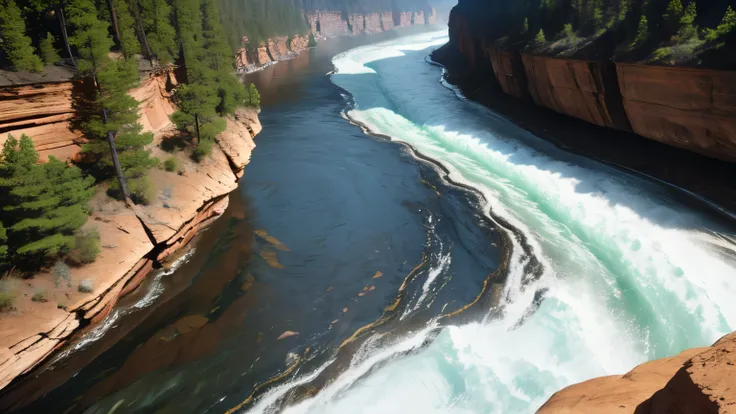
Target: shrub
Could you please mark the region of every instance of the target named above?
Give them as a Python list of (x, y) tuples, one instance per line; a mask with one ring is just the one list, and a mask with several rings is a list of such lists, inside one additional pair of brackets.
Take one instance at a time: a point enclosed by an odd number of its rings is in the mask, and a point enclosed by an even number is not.
[(176, 158), (174, 157), (170, 157), (164, 161), (164, 169), (169, 172), (173, 172), (177, 170), (178, 168), (178, 162)]
[(155, 198), (155, 191), (148, 176), (143, 176), (138, 178), (129, 180), (128, 182), (129, 190), (134, 202), (137, 204), (149, 205)]
[(54, 284), (56, 288), (60, 287), (65, 280), (68, 286), (70, 283), (71, 277), (69, 268), (63, 261), (59, 260), (54, 264)]
[(5, 312), (14, 309), (15, 292), (9, 291), (0, 291), (0, 312)]
[(88, 279), (85, 279), (80, 282), (78, 286), (78, 291), (81, 293), (91, 293), (93, 290), (93, 284), (92, 280)]
[(100, 252), (100, 236), (98, 230), (93, 228), (88, 230), (79, 230), (75, 235), (75, 246), (69, 254), (67, 259), (76, 265), (87, 264), (95, 261)]
[(640, 21), (638, 25), (636, 38), (634, 40), (634, 45), (638, 45), (642, 43), (647, 38), (648, 34), (648, 22), (646, 16), (642, 15)]
[(46, 294), (45, 290), (41, 289), (37, 289), (32, 297), (32, 301), (37, 302), (47, 302)]
[(308, 43), (308, 47), (315, 47), (317, 46), (317, 42), (313, 34), (310, 34), (309, 36)]
[(255, 86), (252, 82), (248, 87), (248, 97), (246, 100), (246, 105), (256, 108), (260, 108), (261, 100), (260, 94)]
[(572, 24), (565, 24), (564, 27), (563, 32), (566, 38), (570, 40), (575, 40), (576, 36), (575, 32), (573, 31)]
[(705, 38), (709, 41), (713, 41), (730, 33), (736, 28), (736, 13), (730, 5), (728, 7), (720, 23), (715, 30), (709, 28), (705, 30)]
[(200, 141), (192, 155), (193, 159), (197, 162), (201, 162), (203, 160), (212, 153), (212, 149), (213, 145), (212, 141), (208, 140), (203, 140), (205, 141)]

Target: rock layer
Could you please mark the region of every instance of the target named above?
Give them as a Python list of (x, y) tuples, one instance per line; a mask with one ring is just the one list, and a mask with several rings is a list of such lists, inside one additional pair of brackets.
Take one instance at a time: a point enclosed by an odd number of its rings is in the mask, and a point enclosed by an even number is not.
[(81, 134), (70, 131), (69, 121), (73, 113), (72, 102), (73, 82), (67, 81), (55, 83), (47, 83), (19, 86), (11, 86), (0, 88), (0, 147), (7, 139), (8, 134), (13, 134), (17, 139), (23, 134), (32, 137), (42, 160), (47, 160), (50, 154), (62, 159), (68, 159), (80, 150)]
[(669, 413), (736, 413), (736, 339), (736, 333), (732, 333), (719, 340), (711, 347), (689, 349), (676, 356), (647, 362), (638, 366), (625, 375), (601, 377), (570, 386), (556, 393), (537, 411), (541, 414), (606, 413), (664, 414)]

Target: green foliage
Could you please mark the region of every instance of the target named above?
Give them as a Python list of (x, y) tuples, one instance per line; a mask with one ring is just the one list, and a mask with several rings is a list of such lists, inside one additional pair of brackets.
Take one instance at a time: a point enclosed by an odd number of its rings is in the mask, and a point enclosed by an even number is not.
[(256, 108), (260, 108), (260, 104), (261, 100), (260, 94), (256, 87), (253, 83), (250, 83), (248, 87), (248, 97), (245, 105)]
[(639, 22), (637, 29), (637, 33), (633, 43), (635, 45), (639, 45), (643, 43), (649, 35), (648, 22), (646, 16), (642, 15)]
[(0, 219), (8, 228), (8, 250), (10, 258), (14, 263), (33, 266), (38, 265), (51, 258), (62, 256), (73, 247), (74, 240), (73, 233), (87, 221), (87, 203), (93, 193), (93, 177), (84, 177), (79, 169), (51, 157), (48, 163), (40, 165), (36, 163), (38, 159), (32, 140), (24, 135), (19, 141), (10, 135), (4, 146), (1, 156), (0, 171), (0, 198), (7, 201), (0, 212)]
[(16, 295), (14, 291), (10, 291), (0, 290), (0, 312), (5, 312), (10, 311), (14, 309), (14, 304)]
[(16, 71), (28, 71), (39, 72), (44, 68), (41, 60), (38, 56), (34, 54), (34, 50), (31, 44), (31, 40), (26, 34), (26, 26), (19, 7), (14, 0), (0, 0), (0, 34), (2, 37), (0, 44), (8, 59)]
[(114, 9), (116, 14), (120, 38), (117, 40), (119, 41), (122, 54), (126, 57), (130, 57), (140, 52), (140, 45), (136, 36), (135, 29), (135, 21), (130, 11), (126, 0), (111, 0)]
[(79, 265), (91, 263), (95, 261), (100, 252), (100, 237), (99, 233), (96, 229), (82, 230), (80, 229), (75, 235), (75, 245), (68, 256), (68, 260), (72, 263)]
[(150, 47), (161, 63), (169, 63), (176, 59), (179, 53), (176, 32), (171, 23), (172, 13), (172, 9), (166, 0), (140, 0), (142, 11), (141, 15), (143, 24)]
[(47, 66), (55, 63), (61, 59), (58, 53), (53, 44), (54, 42), (54, 37), (51, 33), (47, 33), (46, 37), (43, 38), (40, 43), (40, 52), (44, 62)]
[(7, 232), (5, 228), (2, 223), (1, 221), (0, 224), (0, 264), (4, 263), (5, 259), (6, 259), (8, 250), (7, 241)]
[(705, 34), (705, 39), (708, 41), (714, 41), (719, 38), (723, 37), (734, 31), (736, 28), (736, 13), (731, 6), (728, 6), (720, 23), (716, 29), (706, 29)]
[(671, 32), (675, 32), (679, 26), (679, 22), (683, 15), (683, 8), (681, 0), (670, 0), (663, 16), (664, 20), (667, 30)]
[(679, 41), (686, 41), (693, 38), (697, 36), (698, 32), (698, 26), (693, 24), (697, 16), (697, 12), (696, 5), (695, 1), (691, 1), (679, 21), (680, 27), (678, 31), (678, 35)]
[(537, 44), (541, 44), (546, 43), (546, 38), (543, 30), (540, 27), (540, 29), (536, 35), (535, 37), (535, 41)]
[(195, 161), (200, 162), (210, 155), (211, 155), (212, 151), (213, 143), (209, 139), (204, 141), (200, 141), (197, 146), (192, 156)]
[(309, 34), (308, 43), (308, 47), (315, 47), (317, 46), (317, 42), (313, 34), (311, 33)]
[(32, 301), (35, 302), (47, 302), (46, 293), (44, 289), (37, 289), (32, 297)]
[(576, 38), (576, 36), (571, 24), (565, 24), (563, 30), (564, 35), (566, 38), (571, 40)]
[(81, 59), (77, 62), (81, 72), (85, 74), (94, 75), (100, 67), (104, 65), (108, 59), (108, 53), (113, 44), (108, 32), (108, 23), (97, 18), (97, 12), (94, 3), (90, 0), (70, 0), (66, 5), (67, 17), (68, 21), (74, 30), (73, 34), (70, 38), (70, 43), (76, 47), (78, 55)]
[(173, 172), (177, 171), (178, 167), (178, 160), (174, 156), (170, 157), (164, 161), (164, 169), (169, 172)]

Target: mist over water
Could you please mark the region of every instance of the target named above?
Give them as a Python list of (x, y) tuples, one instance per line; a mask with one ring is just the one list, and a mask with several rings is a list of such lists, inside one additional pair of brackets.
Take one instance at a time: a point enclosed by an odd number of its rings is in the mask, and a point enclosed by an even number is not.
[[(533, 412), (554, 392), (567, 385), (601, 375), (624, 373), (640, 362), (672, 355), (690, 347), (708, 345), (736, 328), (736, 266), (732, 241), (733, 228), (704, 209), (687, 205), (668, 188), (560, 150), (488, 110), (456, 97), (456, 92), (440, 83), (441, 69), (424, 61), (431, 49), (447, 42), (446, 32), (434, 32), (353, 49), (332, 59), (337, 72), (330, 79), (352, 96), (347, 116), (374, 132), (406, 144), (449, 170), (449, 180), (475, 188), (484, 196), (483, 213), (518, 230), (542, 269), (540, 277), (531, 277), (530, 259), (521, 247), (522, 240), (508, 230), (513, 247), (498, 315), (465, 325), (445, 327), (428, 346), (422, 347), (435, 322), (388, 344), (373, 345), (369, 339), (353, 357), (349, 368), (312, 398), (287, 408), (288, 413), (488, 413)], [(314, 371), (269, 392), (250, 411), (269, 412), (271, 404), (296, 384), (316, 375)], [(425, 275), (423, 296), (433, 284), (431, 271)], [(545, 295), (538, 309), (534, 310), (535, 293)]]

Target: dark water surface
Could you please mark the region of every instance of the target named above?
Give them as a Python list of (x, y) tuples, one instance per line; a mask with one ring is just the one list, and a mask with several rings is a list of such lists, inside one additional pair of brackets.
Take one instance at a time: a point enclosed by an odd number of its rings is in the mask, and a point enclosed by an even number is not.
[[(392, 311), (410, 327), (420, 325), (441, 312), (450, 313), (474, 301), (488, 278), (502, 263), (503, 238), (476, 209), (477, 197), (462, 189), (443, 185), (434, 169), (415, 160), (403, 146), (368, 136), (341, 116), (347, 100), (328, 77), (334, 54), (359, 45), (395, 37), (395, 32), (369, 38), (333, 39), (295, 58), (246, 77), (261, 90), (263, 131), (256, 139), (256, 147), (238, 191), (232, 194), (228, 211), (174, 260), (174, 268), (156, 270), (134, 294), (127, 296), (91, 336), (97, 340), (71, 344), (69, 354), (53, 360), (8, 388), (0, 397), (0, 411), (120, 413), (147, 412), (224, 412), (268, 388), (259, 384), (275, 383), (328, 360), (348, 337)], [(432, 275), (435, 284), (423, 282)]]

